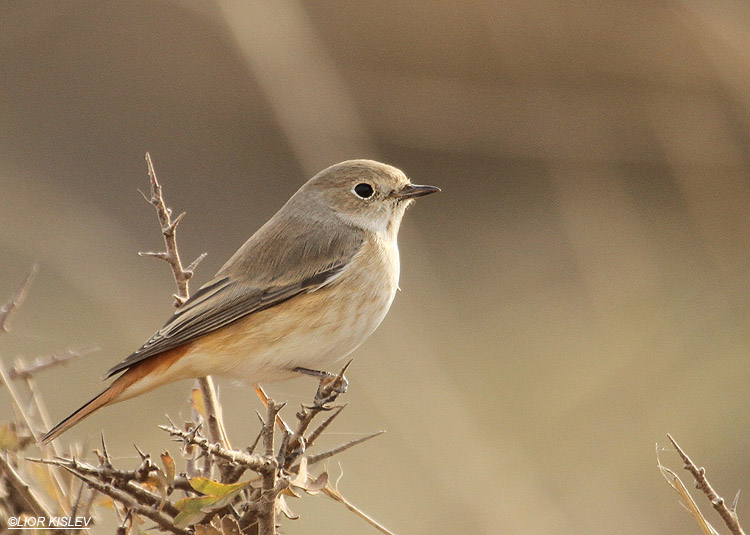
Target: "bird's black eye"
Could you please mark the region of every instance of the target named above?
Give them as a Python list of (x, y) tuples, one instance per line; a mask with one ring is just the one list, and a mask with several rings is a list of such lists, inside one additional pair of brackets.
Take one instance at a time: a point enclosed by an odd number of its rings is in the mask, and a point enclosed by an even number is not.
[(354, 191), (359, 197), (364, 198), (368, 198), (372, 196), (374, 192), (373, 187), (369, 184), (365, 183), (361, 183), (354, 186)]

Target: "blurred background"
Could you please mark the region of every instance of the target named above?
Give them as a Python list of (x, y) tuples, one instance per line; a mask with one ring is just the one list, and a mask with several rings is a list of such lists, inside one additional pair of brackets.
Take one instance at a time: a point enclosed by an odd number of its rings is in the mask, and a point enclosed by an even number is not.
[[(0, 343), (4, 362), (94, 345), (102, 350), (38, 377), (55, 421), (100, 391), (100, 375), (147, 339), (171, 315), (173, 284), (167, 265), (135, 253), (162, 247), (153, 209), (135, 190), (148, 188), (144, 153), (150, 150), (169, 205), (188, 214), (178, 236), (186, 262), (207, 251), (191, 288), (197, 289), (309, 176), (340, 159), (376, 158), (403, 169), (415, 182), (441, 186), (443, 193), (420, 201), (407, 215), (401, 232), (402, 290), (378, 332), (358, 350), (349, 377), (348, 409), (332, 429), (327, 446), (385, 428), (387, 434), (348, 452), (328, 467), (346, 497), (399, 534), (698, 533), (698, 528), (658, 473), (654, 447), (672, 433), (727, 498), (750, 484), (750, 415), (748, 350), (750, 302), (750, 4), (732, 0), (659, 2), (514, 0), (468, 2), (220, 1), (4, 1), (0, 34), (0, 301), (8, 298), (34, 261), (42, 267), (28, 298)], [(156, 455), (168, 442), (156, 425), (189, 416), (187, 382), (105, 410), (65, 435), (63, 441), (95, 440), (102, 427), (121, 465), (137, 465), (133, 442)], [(308, 497), (289, 504), (302, 519), (284, 522), (282, 532), (371, 534), (374, 530), (325, 497)], [(236, 446), (255, 439), (259, 403), (250, 389), (219, 381), (230, 435)], [(288, 411), (314, 394), (314, 380), (268, 385), (276, 400), (290, 400)], [(660, 459), (682, 474), (676, 453), (667, 448)], [(749, 502), (740, 500), (739, 515), (750, 523)], [(10, 415), (8, 398), (1, 397), (2, 416)]]

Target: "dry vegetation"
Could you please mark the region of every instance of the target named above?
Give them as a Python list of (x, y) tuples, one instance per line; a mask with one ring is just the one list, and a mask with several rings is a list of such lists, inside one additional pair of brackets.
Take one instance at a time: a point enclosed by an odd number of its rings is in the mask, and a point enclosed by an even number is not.
[[(695, 480), (695, 487), (706, 495), (712, 506), (717, 512), (732, 535), (745, 535), (736, 513), (740, 492), (737, 492), (732, 503), (728, 506), (723, 498), (713, 489), (706, 476), (705, 468), (697, 466), (683, 449), (677, 443), (671, 435), (666, 435), (684, 463), (684, 470), (689, 471)], [(669, 484), (680, 496), (684, 502), (684, 506), (693, 516), (705, 535), (719, 535), (719, 531), (712, 526), (705, 517), (684, 484), (674, 471), (662, 465), (658, 458), (658, 448), (657, 450), (657, 460), (658, 468)]]
[[(334, 403), (346, 389), (345, 366), (338, 375), (323, 378), (311, 404), (302, 406), (290, 424), (280, 414), (285, 405), (268, 398), (260, 385), (255, 388), (267, 409), (265, 415), (258, 414), (260, 429), (255, 442), (242, 449), (231, 448), (211, 378), (200, 378), (192, 392), (192, 421), (160, 426), (167, 436), (183, 445), (177, 460), (165, 451), (156, 458), (139, 450), (140, 464), (130, 468), (114, 466), (102, 434), (100, 447), (92, 450), (93, 460), (88, 460), (86, 447), (73, 444), (63, 451), (58, 443), (40, 447), (38, 456), (30, 457), (39, 436), (52, 425), (34, 379), (37, 374), (92, 351), (85, 349), (56, 354), (27, 364), (20, 360), (8, 368), (0, 359), (0, 378), (13, 406), (16, 421), (0, 424), (0, 530), (6, 531), (12, 518), (50, 518), (62, 516), (96, 519), (101, 508), (112, 508), (119, 519), (118, 533), (139, 533), (151, 527), (180, 535), (191, 533), (203, 535), (276, 534), (280, 515), (296, 519), (286, 500), (308, 494), (323, 494), (337, 501), (383, 533), (392, 533), (346, 500), (331, 483), (327, 471), (314, 469), (322, 462), (381, 433), (373, 433), (323, 452), (311, 453), (312, 446), (345, 407)], [(188, 283), (203, 255), (183, 269), (174, 233), (184, 213), (173, 219), (166, 205), (150, 159), (147, 155), (152, 195), (144, 197), (156, 208), (166, 249), (162, 252), (141, 254), (165, 260), (172, 269), (177, 289), (174, 306), (180, 307), (188, 297)], [(708, 483), (705, 469), (697, 467), (672, 437), (668, 437), (685, 466), (733, 535), (744, 535), (736, 514), (739, 491), (729, 506)], [(718, 535), (719, 531), (710, 525), (678, 475), (658, 462), (659, 469), (707, 535)], [(7, 332), (10, 316), (19, 308), (38, 269), (36, 265), (7, 303), (0, 310), (0, 334)], [(81, 532), (81, 527), (49, 530), (60, 533)], [(324, 416), (312, 425), (318, 415)]]
[[(381, 532), (392, 533), (346, 500), (329, 480), (328, 472), (318, 468), (321, 462), (382, 433), (380, 432), (358, 438), (326, 451), (312, 453), (312, 447), (345, 407), (335, 403), (339, 395), (346, 391), (345, 366), (339, 374), (323, 377), (311, 404), (302, 406), (293, 419), (285, 420), (280, 413), (285, 405), (269, 398), (258, 384), (256, 390), (267, 409), (264, 415), (258, 414), (260, 430), (252, 445), (239, 449), (232, 448), (222, 422), (221, 411), (210, 377), (199, 379), (192, 393), (192, 421), (161, 426), (167, 437), (181, 443), (180, 457), (175, 459), (166, 451), (157, 457), (139, 450), (140, 463), (134, 467), (114, 466), (102, 434), (100, 447), (88, 453), (86, 446), (72, 445), (63, 450), (58, 441), (39, 447), (39, 454), (31, 454), (40, 436), (52, 425), (40, 393), (33, 383), (35, 374), (64, 363), (90, 350), (71, 351), (27, 364), (19, 360), (11, 369), (0, 362), (0, 377), (13, 405), (15, 421), (0, 425), (0, 533), (22, 519), (41, 519), (47, 527), (55, 516), (96, 520), (101, 508), (112, 508), (119, 519), (118, 533), (139, 533), (151, 527), (176, 534), (231, 535), (247, 534), (270, 535), (276, 534), (280, 516), (296, 519), (286, 500), (308, 494), (323, 494), (340, 503)], [(146, 155), (152, 194), (144, 197), (156, 208), (166, 249), (157, 253), (140, 253), (165, 260), (172, 269), (177, 288), (174, 305), (180, 307), (188, 297), (188, 282), (202, 256), (183, 269), (174, 233), (184, 213), (173, 219), (165, 203), (150, 158)], [(19, 308), (37, 270), (35, 266), (7, 304), (0, 309), (0, 333), (6, 332), (9, 318)], [(90, 525), (47, 530), (62, 533), (75, 533)]]

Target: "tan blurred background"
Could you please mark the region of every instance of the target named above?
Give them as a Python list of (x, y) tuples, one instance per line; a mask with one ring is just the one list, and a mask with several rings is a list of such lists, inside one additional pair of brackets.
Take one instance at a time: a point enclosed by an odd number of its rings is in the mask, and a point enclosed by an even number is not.
[[(0, 296), (4, 301), (36, 260), (42, 268), (26, 303), (0, 344), (5, 361), (95, 344), (102, 350), (39, 378), (56, 420), (101, 390), (100, 375), (144, 341), (170, 315), (172, 284), (166, 265), (135, 254), (161, 246), (154, 214), (135, 189), (147, 187), (144, 153), (150, 150), (171, 207), (188, 212), (179, 236), (186, 260), (208, 251), (195, 279), (200, 284), (315, 171), (343, 159), (369, 156), (400, 167), (417, 182), (439, 185), (444, 193), (419, 202), (408, 214), (401, 235), (402, 289), (381, 329), (357, 352), (350, 378), (349, 407), (328, 438), (328, 445), (383, 428), (389, 433), (342, 456), (340, 491), (399, 534), (699, 533), (657, 471), (654, 445), (672, 432), (727, 497), (750, 484), (749, 342), (750, 266), (750, 4), (738, 1), (618, 2), (530, 0), (464, 2), (176, 1), (4, 1), (0, 26)], [(65, 440), (94, 439), (103, 427), (121, 464), (135, 463), (132, 441), (155, 454), (164, 449), (163, 414), (186, 417), (188, 384), (179, 384), (100, 413), (65, 436)], [(375, 532), (338, 505), (318, 496), (290, 504), (303, 518), (283, 525), (284, 534)], [(248, 389), (220, 382), (234, 444), (253, 440), (259, 403)], [(314, 381), (272, 384), (270, 393), (295, 405), (313, 395)], [(676, 454), (666, 450), (661, 459), (679, 470)], [(748, 500), (740, 501), (739, 516), (750, 522)]]

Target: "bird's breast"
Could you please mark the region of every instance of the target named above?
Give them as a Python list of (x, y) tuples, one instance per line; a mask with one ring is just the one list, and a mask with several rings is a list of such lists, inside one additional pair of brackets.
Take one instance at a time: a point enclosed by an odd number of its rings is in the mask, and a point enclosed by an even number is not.
[(400, 269), (398, 249), (395, 240), (388, 240), (372, 234), (365, 241), (362, 248), (334, 281), (312, 292), (299, 295), (274, 307), (254, 313), (199, 339), (188, 361), (199, 369), (192, 373), (224, 375), (252, 382), (272, 381), (288, 378), (295, 366), (326, 370), (338, 360), (348, 355), (370, 336), (383, 320), (391, 305), (397, 289)]

